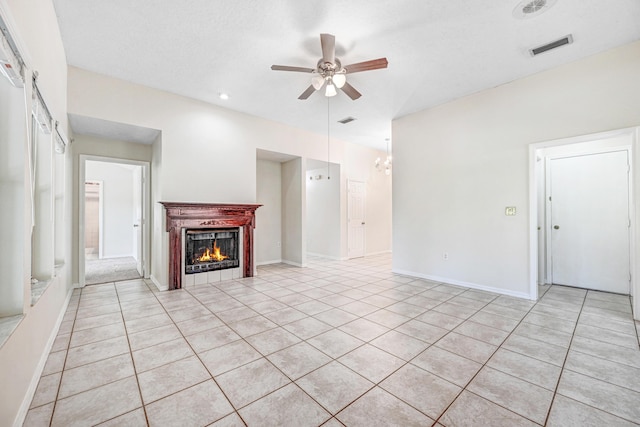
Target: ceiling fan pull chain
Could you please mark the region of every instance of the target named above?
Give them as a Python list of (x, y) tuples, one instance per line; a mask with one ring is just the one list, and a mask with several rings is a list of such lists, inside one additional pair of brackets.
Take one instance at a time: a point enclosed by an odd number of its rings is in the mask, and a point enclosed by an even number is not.
[(327, 151), (327, 178), (329, 181), (330, 177), (330, 101), (331, 97), (327, 97)]

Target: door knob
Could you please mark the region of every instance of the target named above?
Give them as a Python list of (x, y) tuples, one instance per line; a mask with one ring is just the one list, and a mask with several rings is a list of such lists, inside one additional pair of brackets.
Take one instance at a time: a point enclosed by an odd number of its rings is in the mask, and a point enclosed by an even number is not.
[(555, 225), (553, 228), (557, 230), (560, 228), (558, 225)]
[(133, 227), (135, 228), (139, 227), (139, 224), (134, 224)]

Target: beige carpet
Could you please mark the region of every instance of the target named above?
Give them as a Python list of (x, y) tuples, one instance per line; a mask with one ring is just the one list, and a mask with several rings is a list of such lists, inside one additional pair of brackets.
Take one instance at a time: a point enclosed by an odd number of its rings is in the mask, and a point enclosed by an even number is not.
[(122, 258), (113, 258), (98, 260), (99, 259), (92, 260), (88, 258), (85, 262), (85, 282), (87, 285), (104, 283), (141, 278), (136, 268), (136, 260), (132, 257), (124, 257)]

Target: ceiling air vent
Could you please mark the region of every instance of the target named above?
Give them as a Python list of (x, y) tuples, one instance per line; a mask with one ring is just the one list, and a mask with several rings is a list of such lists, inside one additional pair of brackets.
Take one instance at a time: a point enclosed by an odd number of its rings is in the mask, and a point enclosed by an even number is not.
[(513, 11), (513, 16), (518, 19), (527, 19), (532, 18), (541, 14), (545, 12), (551, 8), (558, 0), (521, 0), (516, 6)]
[(350, 116), (343, 119), (337, 121), (342, 124), (346, 124), (351, 122), (357, 119), (355, 118)]
[(566, 45), (573, 43), (573, 39), (572, 35), (568, 35), (562, 38), (546, 44), (529, 50), (531, 56), (536, 56), (543, 53), (560, 47)]

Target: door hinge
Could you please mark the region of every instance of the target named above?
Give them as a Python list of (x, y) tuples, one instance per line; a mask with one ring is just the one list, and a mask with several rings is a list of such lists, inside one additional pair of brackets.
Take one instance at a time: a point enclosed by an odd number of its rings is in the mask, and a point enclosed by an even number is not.
[(552, 201), (552, 197), (550, 195), (549, 197), (549, 201)]

